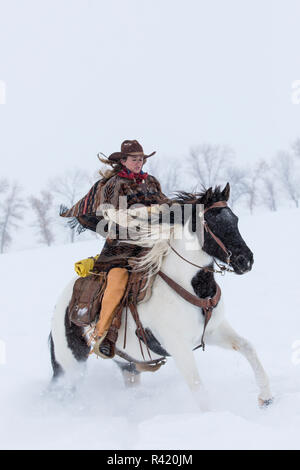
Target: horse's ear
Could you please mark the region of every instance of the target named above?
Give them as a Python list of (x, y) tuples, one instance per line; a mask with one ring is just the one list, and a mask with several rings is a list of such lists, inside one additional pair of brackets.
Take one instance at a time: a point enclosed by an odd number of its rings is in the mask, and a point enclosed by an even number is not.
[(204, 198), (203, 204), (204, 204), (208, 203), (212, 196), (213, 192), (213, 190), (211, 186), (206, 192)]
[(228, 201), (229, 200), (230, 192), (230, 185), (228, 181), (225, 187), (222, 192), (222, 196), (223, 196), (225, 201)]

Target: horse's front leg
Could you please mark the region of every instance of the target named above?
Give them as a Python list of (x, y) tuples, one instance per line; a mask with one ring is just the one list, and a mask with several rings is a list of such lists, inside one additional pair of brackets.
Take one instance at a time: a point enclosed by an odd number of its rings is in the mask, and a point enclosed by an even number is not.
[(258, 401), (260, 406), (267, 406), (271, 404), (273, 400), (270, 388), (268, 377), (259, 359), (255, 350), (249, 341), (237, 334), (227, 321), (224, 320), (219, 327), (208, 335), (206, 339), (208, 344), (218, 345), (219, 346), (228, 349), (232, 349), (241, 353), (248, 361), (254, 373), (255, 379), (259, 389)]
[(182, 332), (177, 335), (169, 331), (163, 335), (163, 344), (165, 348), (173, 358), (177, 367), (181, 373), (193, 395), (195, 401), (202, 411), (208, 411), (210, 407), (209, 399), (205, 388), (200, 378), (192, 349), (192, 345), (187, 342), (182, 336)]

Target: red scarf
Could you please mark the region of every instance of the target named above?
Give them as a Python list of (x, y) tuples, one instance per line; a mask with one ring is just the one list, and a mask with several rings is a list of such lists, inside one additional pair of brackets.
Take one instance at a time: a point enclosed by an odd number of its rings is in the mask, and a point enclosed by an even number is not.
[(126, 168), (125, 168), (119, 172), (118, 175), (118, 176), (134, 180), (139, 184), (140, 183), (148, 177), (148, 173), (143, 172), (137, 173), (132, 172)]

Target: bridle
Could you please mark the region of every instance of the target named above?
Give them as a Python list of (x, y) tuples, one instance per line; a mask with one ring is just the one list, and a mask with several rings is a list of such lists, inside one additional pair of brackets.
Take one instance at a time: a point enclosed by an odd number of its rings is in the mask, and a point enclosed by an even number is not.
[[(188, 260), (184, 257), (176, 250), (172, 246), (169, 241), (168, 244), (172, 251), (179, 257), (186, 262), (192, 265), (205, 271), (217, 273), (224, 275), (226, 271), (229, 272), (234, 272), (234, 270), (224, 265), (218, 263), (215, 258), (213, 258), (215, 262), (219, 268), (219, 270), (216, 269), (198, 265)], [(210, 228), (207, 222), (204, 219), (203, 223), (205, 231), (210, 234), (210, 235), (216, 242), (225, 253), (226, 255), (226, 261), (227, 265), (231, 265), (231, 258), (232, 254), (230, 250), (228, 250), (220, 239), (220, 238), (215, 235)], [(218, 201), (213, 204), (207, 208), (203, 212), (203, 216), (208, 211), (214, 208), (219, 208), (228, 207), (226, 201)]]

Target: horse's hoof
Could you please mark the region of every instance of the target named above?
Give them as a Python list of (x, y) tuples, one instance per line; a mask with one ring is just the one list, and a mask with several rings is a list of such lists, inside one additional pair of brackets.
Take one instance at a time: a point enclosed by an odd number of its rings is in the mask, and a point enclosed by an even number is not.
[(264, 400), (260, 398), (258, 399), (259, 405), (259, 407), (263, 409), (267, 408), (271, 405), (273, 404), (274, 400), (274, 399), (272, 396), (271, 398)]

